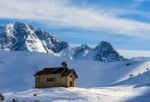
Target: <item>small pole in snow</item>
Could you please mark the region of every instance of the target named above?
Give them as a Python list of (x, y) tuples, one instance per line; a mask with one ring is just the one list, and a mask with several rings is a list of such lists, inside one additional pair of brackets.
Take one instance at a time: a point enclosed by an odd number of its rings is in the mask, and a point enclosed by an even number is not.
[(150, 68), (146, 68), (147, 72), (149, 69)]

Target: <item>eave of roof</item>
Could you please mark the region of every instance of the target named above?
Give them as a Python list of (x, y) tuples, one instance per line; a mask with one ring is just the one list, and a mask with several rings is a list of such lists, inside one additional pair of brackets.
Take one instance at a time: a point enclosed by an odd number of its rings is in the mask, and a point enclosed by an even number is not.
[(76, 78), (78, 78), (78, 76), (74, 69), (70, 69), (61, 67), (54, 67), (52, 68), (45, 68), (42, 70), (37, 72), (34, 76), (42, 75), (51, 74), (61, 74), (62, 78), (64, 76), (69, 76), (71, 72), (72, 73), (73, 72), (74, 73)]
[(73, 72), (74, 73), (76, 78), (78, 78), (78, 76), (75, 71), (74, 69), (69, 69), (65, 71), (62, 75), (63, 76), (68, 76)]

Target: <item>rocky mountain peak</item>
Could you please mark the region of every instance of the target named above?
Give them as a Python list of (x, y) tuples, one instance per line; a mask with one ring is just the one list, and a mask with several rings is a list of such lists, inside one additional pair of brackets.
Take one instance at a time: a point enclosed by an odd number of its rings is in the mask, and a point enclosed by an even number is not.
[(1, 29), (0, 36), (0, 48), (4, 50), (22, 51), (40, 52), (45, 52), (50, 53), (52, 54), (57, 53), (61, 51), (65, 48), (69, 46), (67, 42), (63, 41), (62, 41), (58, 39), (54, 36), (51, 34), (40, 29), (36, 29), (31, 26), (32, 25), (27, 25), (23, 23), (19, 22), (12, 22), (14, 23), (7, 24), (7, 25), (0, 28)]
[(81, 46), (72, 48), (69, 45), (66, 41), (62, 41), (52, 34), (46, 31), (39, 29), (41, 28), (35, 29), (37, 28), (32, 27), (32, 25), (28, 25), (20, 22), (15, 22), (4, 25), (1, 25), (0, 28), (0, 48), (1, 50), (20, 51), (39, 52), (49, 53), (50, 54), (60, 56), (67, 56), (68, 58), (75, 59), (88, 59), (93, 60), (106, 62), (119, 61), (124, 60), (124, 58), (118, 54), (118, 53), (112, 46), (109, 42), (105, 41), (101, 41), (95, 48), (91, 48), (86, 44), (82, 44)]
[(88, 49), (92, 49), (86, 44), (81, 44), (80, 48), (82, 48), (86, 50)]
[(120, 56), (118, 52), (114, 49), (110, 43), (105, 41), (101, 41), (93, 50), (94, 54), (93, 56), (95, 60), (104, 61), (112, 62), (113, 61), (119, 61), (125, 59), (121, 56)]
[(94, 49), (105, 50), (113, 50), (113, 48), (111, 44), (109, 42), (105, 41), (101, 41)]

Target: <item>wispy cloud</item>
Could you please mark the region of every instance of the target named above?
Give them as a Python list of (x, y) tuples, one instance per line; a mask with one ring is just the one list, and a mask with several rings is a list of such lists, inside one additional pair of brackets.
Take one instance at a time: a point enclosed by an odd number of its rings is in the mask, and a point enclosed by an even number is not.
[(118, 52), (122, 55), (127, 58), (138, 57), (150, 57), (150, 51), (138, 50), (118, 50)]
[(45, 23), (46, 24), (52, 24), (56, 26), (67, 27), (76, 27), (82, 29), (101, 30), (111, 32), (115, 34), (121, 34), (129, 36), (136, 36), (141, 37), (150, 38), (149, 34), (150, 30), (150, 24), (142, 22), (129, 19), (122, 18), (115, 16), (113, 16), (113, 11), (112, 14), (108, 12), (107, 11), (102, 9), (98, 10), (90, 8), (83, 8), (71, 5), (71, 0), (22, 0), (0, 0), (0, 18), (20, 19), (26, 19), (33, 20)]
[(135, 0), (133, 1), (140, 2), (150, 2), (150, 0)]

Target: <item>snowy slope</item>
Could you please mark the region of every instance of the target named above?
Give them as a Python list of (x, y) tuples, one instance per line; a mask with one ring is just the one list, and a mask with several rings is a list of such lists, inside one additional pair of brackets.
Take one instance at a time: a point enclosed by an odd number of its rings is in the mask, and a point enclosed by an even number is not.
[[(36, 101), (45, 102), (128, 102), (129, 99), (133, 99), (134, 97), (138, 97), (138, 96), (143, 94), (145, 91), (146, 90), (150, 89), (150, 88), (138, 88), (138, 89), (126, 87), (111, 87), (107, 88), (88, 88), (90, 89), (84, 88), (59, 88), (41, 89), (33, 89), (25, 91), (19, 92), (17, 92), (5, 93), (6, 100), (3, 102), (11, 102), (13, 98), (20, 102), (38, 102)], [(144, 96), (146, 97), (141, 99), (144, 100), (140, 102), (149, 102), (148, 98), (150, 97), (148, 96)], [(37, 96), (33, 96), (36, 92)], [(131, 101), (134, 102), (139, 102), (137, 101)]]
[(119, 82), (123, 80), (128, 79), (129, 74), (131, 73), (135, 75), (139, 73), (139, 72), (143, 73), (146, 69), (149, 62), (150, 63), (149, 59), (144, 60), (140, 60), (136, 62), (130, 61), (131, 65), (126, 66), (128, 65), (126, 64), (130, 62), (122, 61), (108, 63), (104, 63), (95, 61), (85, 60), (71, 60), (68, 58), (64, 57), (55, 57), (45, 53), (38, 53), (20, 52), (0, 51), (0, 82), (4, 84), (0, 84), (0, 89), (1, 91), (22, 90), (32, 88), (34, 85), (34, 78), (33, 76), (37, 70), (47, 67), (59, 66), (62, 61), (66, 61), (70, 67), (70, 68), (74, 68), (77, 71), (79, 78), (77, 81), (77, 85), (80, 87), (94, 87), (107, 86), (117, 82)]
[(114, 84), (114, 85), (121, 86), (119, 85), (128, 86), (130, 85), (135, 87), (146, 86), (150, 86), (150, 71), (149, 70), (143, 73), (138, 73), (140, 74), (133, 77), (122, 81)]

